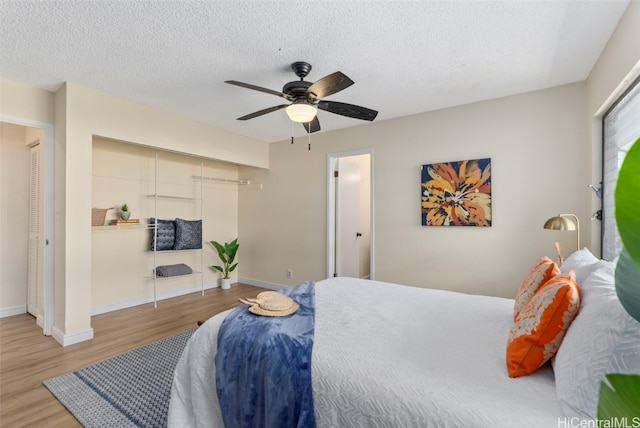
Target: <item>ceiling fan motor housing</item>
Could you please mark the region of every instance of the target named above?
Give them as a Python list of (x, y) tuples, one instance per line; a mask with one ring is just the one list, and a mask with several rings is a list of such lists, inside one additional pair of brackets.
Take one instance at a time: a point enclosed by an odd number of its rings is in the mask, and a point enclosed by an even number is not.
[(308, 63), (303, 61), (299, 61), (291, 64), (291, 68), (294, 73), (302, 80), (308, 75), (312, 68), (311, 64)]
[(302, 81), (295, 81), (289, 82), (285, 84), (282, 90), (283, 93), (289, 96), (294, 100), (307, 99), (307, 89), (314, 83), (310, 82), (300, 80)]

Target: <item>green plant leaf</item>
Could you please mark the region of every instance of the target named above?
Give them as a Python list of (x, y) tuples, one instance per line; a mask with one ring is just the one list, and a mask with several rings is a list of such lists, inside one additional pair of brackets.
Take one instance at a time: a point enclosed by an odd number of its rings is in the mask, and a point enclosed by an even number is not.
[(226, 264), (227, 260), (225, 254), (225, 248), (219, 243), (215, 241), (210, 241), (210, 244), (214, 246), (214, 247), (217, 251), (218, 255), (222, 262)]
[(640, 205), (639, 201), (640, 189), (640, 138), (638, 138), (631, 147), (625, 156), (624, 160), (619, 172), (615, 192), (615, 214), (617, 227), (623, 244), (630, 256), (638, 267), (640, 267)]
[(234, 271), (238, 264), (237, 262), (236, 264), (235, 264), (229, 268), (229, 272), (230, 272)]
[(223, 271), (222, 267), (218, 266), (210, 266), (210, 268), (214, 269), (220, 272), (224, 272)]
[(612, 426), (633, 426), (634, 420), (636, 424), (640, 423), (640, 389), (640, 375), (612, 374), (607, 374), (606, 378), (608, 382), (603, 381), (600, 385), (597, 415), (598, 420), (607, 420), (620, 423), (626, 419), (626, 425), (609, 425)]
[(623, 248), (616, 266), (615, 273), (615, 284), (616, 292), (621, 303), (625, 310), (635, 319), (640, 321), (640, 270), (631, 257), (626, 247)]

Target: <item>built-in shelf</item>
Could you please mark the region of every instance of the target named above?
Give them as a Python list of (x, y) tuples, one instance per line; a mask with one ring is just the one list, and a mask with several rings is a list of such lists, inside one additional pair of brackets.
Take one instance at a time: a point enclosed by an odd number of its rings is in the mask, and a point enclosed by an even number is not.
[(112, 225), (96, 226), (92, 226), (92, 230), (110, 230), (131, 229), (144, 229), (147, 227), (143, 224), (134, 224), (130, 225)]
[(244, 185), (248, 185), (251, 184), (250, 180), (246, 179), (239, 179), (221, 178), (217, 177), (199, 176), (195, 176), (195, 175), (191, 177), (195, 180), (210, 181), (224, 183)]
[[(200, 219), (204, 218), (204, 192), (203, 183), (204, 161), (200, 158), (200, 175), (198, 180), (199, 186), (200, 197), (188, 197), (162, 194), (158, 193), (158, 156), (157, 152), (155, 156), (154, 173), (154, 185), (153, 194), (144, 195), (154, 199), (153, 218), (157, 219), (160, 211), (158, 205), (161, 199), (168, 200), (195, 201), (200, 203)], [(148, 278), (153, 281), (154, 295), (154, 307), (157, 307), (157, 283), (165, 281), (199, 276), (201, 284), (201, 292), (204, 297), (204, 273), (200, 271), (193, 271), (193, 273), (186, 275), (179, 275), (168, 277), (159, 277), (155, 275), (156, 269), (158, 266), (158, 257), (165, 254), (171, 254), (200, 251), (200, 269), (204, 270), (204, 250), (201, 248), (190, 250), (166, 250), (160, 251), (148, 250), (153, 256), (153, 266), (152, 275)], [(154, 242), (157, 242), (157, 228), (155, 224), (151, 223), (144, 226), (148, 229), (154, 231)]]
[(147, 250), (148, 253), (163, 254), (173, 254), (191, 252), (198, 252), (202, 251), (202, 247), (197, 249), (193, 249), (175, 250), (156, 250), (158, 251), (151, 250)]
[(190, 197), (186, 197), (170, 195), (153, 194), (145, 195), (147, 197), (166, 199), (175, 199), (180, 200), (195, 201), (199, 201), (203, 200), (200, 198)]
[(158, 281), (165, 281), (175, 279), (180, 279), (190, 277), (202, 276), (203, 272), (198, 271), (194, 271), (190, 274), (178, 275), (165, 277), (159, 276), (146, 276), (145, 279), (153, 280)]

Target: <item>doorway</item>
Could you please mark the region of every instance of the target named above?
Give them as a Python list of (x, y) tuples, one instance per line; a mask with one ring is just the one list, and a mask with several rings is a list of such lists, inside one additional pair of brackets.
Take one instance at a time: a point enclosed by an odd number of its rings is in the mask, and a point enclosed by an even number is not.
[[(27, 144), (27, 140), (32, 141), (27, 137), (24, 144), (37, 147), (37, 154), (31, 153), (30, 163), (33, 168), (34, 158), (38, 166), (27, 174), (39, 170), (39, 177), (30, 177), (38, 179), (40, 185), (37, 190), (29, 195), (29, 199), (37, 198), (36, 204), (30, 205), (29, 217), (38, 213), (38, 232), (24, 229), (24, 241), (34, 240), (30, 244), (37, 244), (29, 249), (27, 253), (32, 251), (31, 264), (27, 267), (29, 262), (25, 261), (25, 269), (29, 269), (30, 279), (35, 287), (29, 288), (35, 292), (33, 295), (25, 295), (25, 313), (29, 305), (29, 312), (36, 316), (36, 322), (42, 328), (45, 335), (49, 336), (53, 333), (54, 311), (54, 265), (53, 242), (54, 218), (54, 126), (49, 123), (0, 115), (0, 122), (15, 125), (26, 128), (25, 135), (30, 135), (29, 128), (38, 134), (39, 143)], [(3, 204), (11, 201), (3, 200)], [(29, 254), (25, 254), (26, 261)]]
[(327, 241), (327, 277), (345, 276), (369, 279), (373, 279), (374, 273), (373, 194), (373, 149), (368, 149), (328, 154), (327, 185), (328, 193), (327, 208), (328, 230)]

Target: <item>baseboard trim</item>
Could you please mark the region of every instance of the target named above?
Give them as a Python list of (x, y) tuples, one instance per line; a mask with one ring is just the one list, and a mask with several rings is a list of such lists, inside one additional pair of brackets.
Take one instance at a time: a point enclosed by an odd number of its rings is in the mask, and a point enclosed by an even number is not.
[(93, 339), (94, 335), (94, 330), (91, 328), (83, 331), (68, 335), (63, 332), (56, 327), (53, 327), (52, 336), (56, 341), (64, 347), (68, 346), (88, 340)]
[(8, 317), (27, 313), (27, 309), (26, 305), (22, 306), (19, 306), (1, 309), (0, 310), (0, 318)]
[(247, 278), (238, 278), (238, 282), (245, 284), (273, 290), (278, 290), (288, 287), (285, 285), (279, 284), (266, 282), (258, 280)]
[[(114, 311), (150, 303), (154, 301), (153, 296), (147, 296), (141, 298), (124, 301), (106, 305), (99, 306), (91, 308), (91, 316), (98, 315)], [(202, 288), (199, 286), (159, 293), (156, 300), (159, 301), (197, 292), (200, 292)], [(217, 280), (215, 283), (205, 284), (204, 289), (206, 290), (219, 287)]]

